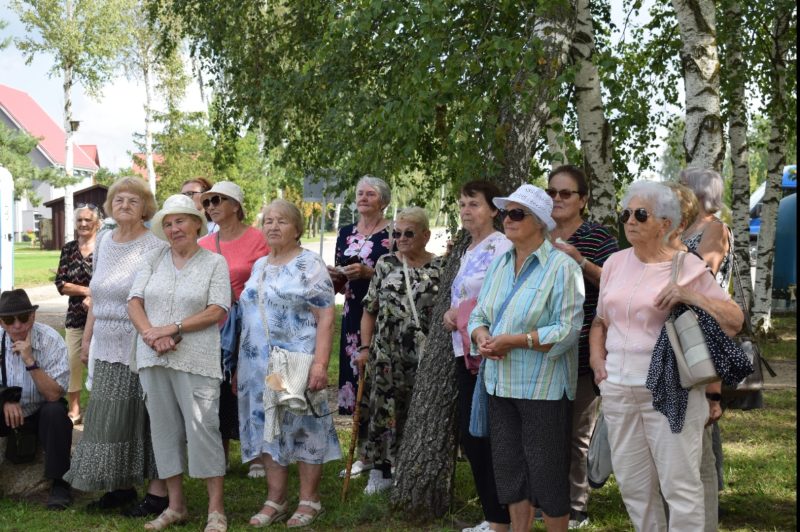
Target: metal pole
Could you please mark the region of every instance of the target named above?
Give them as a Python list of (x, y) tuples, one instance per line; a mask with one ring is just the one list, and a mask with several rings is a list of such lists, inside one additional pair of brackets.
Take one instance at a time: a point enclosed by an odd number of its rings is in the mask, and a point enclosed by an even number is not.
[(325, 214), (326, 198), (325, 193), (323, 190), (322, 197), (320, 220), (320, 243), (319, 254), (321, 258), (323, 255), (324, 229), (325, 225)]

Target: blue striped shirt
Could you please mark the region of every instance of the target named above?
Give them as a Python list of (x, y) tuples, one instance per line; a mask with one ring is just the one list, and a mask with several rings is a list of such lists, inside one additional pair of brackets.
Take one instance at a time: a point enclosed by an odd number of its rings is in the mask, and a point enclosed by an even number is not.
[[(484, 377), (488, 394), (509, 398), (547, 400), (560, 400), (565, 393), (570, 400), (574, 400), (577, 381), (578, 349), (577, 343), (583, 319), (584, 285), (582, 273), (577, 264), (566, 254), (555, 249), (549, 241), (545, 242), (524, 261), (521, 272), (528, 268), (534, 268), (522, 287), (517, 289), (499, 323), (494, 325), (494, 319), (511, 291), (515, 278), (515, 266), (516, 252), (515, 247), (499, 256), (489, 266), (476, 306), (470, 317), (468, 328), (470, 335), (479, 326), (486, 326), (494, 336), (502, 334), (523, 334), (536, 330), (541, 345), (554, 344), (548, 353), (524, 348), (514, 348), (501, 361), (485, 360)], [(472, 343), (473, 352), (478, 348)]]

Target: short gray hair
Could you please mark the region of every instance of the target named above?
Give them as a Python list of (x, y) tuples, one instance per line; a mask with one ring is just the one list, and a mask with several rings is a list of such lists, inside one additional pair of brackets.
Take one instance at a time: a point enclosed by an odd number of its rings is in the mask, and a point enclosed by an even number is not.
[(280, 198), (274, 200), (265, 206), (261, 212), (261, 225), (263, 226), (268, 213), (273, 210), (278, 211), (282, 214), (288, 217), (298, 232), (297, 241), (299, 242), (305, 230), (305, 222), (303, 214), (295, 204)]
[(635, 197), (647, 202), (651, 204), (654, 216), (667, 219), (671, 222), (671, 226), (665, 238), (675, 230), (679, 228), (681, 220), (681, 210), (680, 203), (676, 194), (667, 186), (661, 183), (650, 181), (638, 181), (631, 183), (622, 200), (622, 208), (626, 209), (631, 199)]
[(360, 178), (356, 185), (356, 189), (363, 184), (374, 188), (378, 193), (381, 203), (384, 208), (391, 203), (392, 195), (390, 187), (383, 179), (366, 174)]
[(701, 207), (708, 213), (715, 213), (722, 209), (723, 205), (723, 198), (724, 184), (723, 179), (720, 174), (713, 170), (694, 167), (689, 167), (681, 170), (679, 178), (680, 182), (690, 188), (695, 194)]
[(98, 207), (93, 208), (88, 205), (83, 205), (83, 206), (75, 208), (73, 212), (73, 218), (76, 222), (80, 212), (86, 210), (92, 213), (96, 224), (96, 231), (101, 225), (102, 221), (102, 217), (100, 211)]
[(543, 237), (546, 239), (549, 237), (550, 232), (546, 223), (542, 220), (535, 214), (531, 212), (527, 209), (523, 209), (530, 213), (534, 222), (539, 225)]
[(429, 221), (427, 213), (422, 207), (411, 206), (413, 207), (407, 207), (398, 212), (396, 217), (396, 221), (403, 220), (414, 224), (424, 231), (429, 231)]

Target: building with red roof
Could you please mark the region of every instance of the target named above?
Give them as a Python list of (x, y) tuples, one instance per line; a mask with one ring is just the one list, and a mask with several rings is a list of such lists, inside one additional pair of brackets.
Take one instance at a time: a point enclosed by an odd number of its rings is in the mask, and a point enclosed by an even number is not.
[[(14, 131), (22, 131), (39, 139), (39, 143), (29, 155), (32, 162), (40, 168), (50, 167), (63, 169), (65, 164), (65, 153), (66, 135), (62, 127), (41, 108), (38, 103), (25, 92), (0, 84), (0, 122)], [(84, 178), (74, 186), (77, 190), (93, 184), (93, 176), (100, 168), (97, 145), (80, 145), (73, 143), (74, 176)], [(50, 209), (41, 206), (35, 207), (25, 198), (15, 204), (15, 231), (18, 237), (23, 232), (34, 230), (37, 218), (51, 218)], [(35, 192), (43, 203), (64, 196), (64, 189), (53, 187), (47, 183), (34, 182)]]

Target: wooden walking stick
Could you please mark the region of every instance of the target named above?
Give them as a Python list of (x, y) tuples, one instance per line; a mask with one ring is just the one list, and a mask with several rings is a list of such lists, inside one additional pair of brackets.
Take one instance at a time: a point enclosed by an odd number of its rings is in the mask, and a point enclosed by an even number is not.
[(345, 502), (350, 478), (354, 454), (357, 445), (360, 419), (360, 405), (363, 393), (366, 368), (366, 364), (359, 377), (357, 394), (353, 416), (352, 432), (349, 451), (341, 497), (342, 502)]

